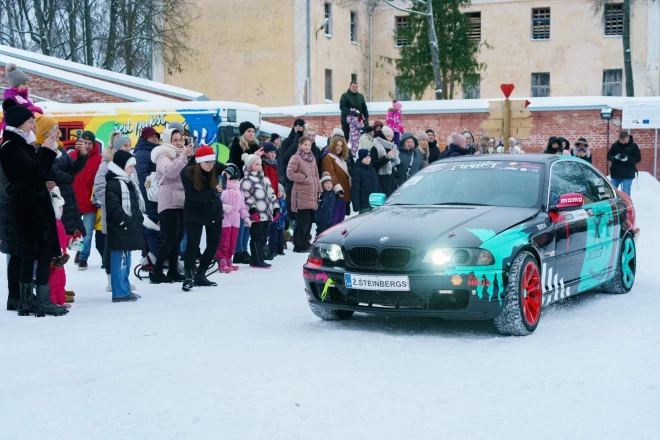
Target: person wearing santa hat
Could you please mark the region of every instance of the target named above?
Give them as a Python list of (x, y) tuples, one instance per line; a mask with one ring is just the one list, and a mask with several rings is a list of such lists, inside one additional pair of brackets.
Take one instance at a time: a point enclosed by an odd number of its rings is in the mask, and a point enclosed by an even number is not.
[[(210, 266), (221, 239), (223, 218), (225, 210), (230, 211), (231, 205), (224, 208), (220, 195), (226, 187), (226, 181), (229, 177), (224, 164), (217, 162), (214, 150), (207, 146), (201, 146), (180, 173), (185, 193), (184, 210), (184, 220), (187, 237), (187, 242), (184, 259), (185, 278), (182, 289), (187, 292), (195, 286), (213, 287), (218, 284), (207, 279), (206, 273)], [(195, 267), (203, 230), (206, 235), (206, 247), (201, 257), (199, 266), (195, 272)]]

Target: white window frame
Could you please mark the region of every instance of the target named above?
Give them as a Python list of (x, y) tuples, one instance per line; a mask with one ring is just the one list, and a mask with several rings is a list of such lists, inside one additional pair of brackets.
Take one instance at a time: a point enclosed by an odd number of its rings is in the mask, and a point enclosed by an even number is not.
[[(550, 97), (551, 95), (551, 76), (550, 72), (532, 72), (531, 75), (531, 87), (530, 92), (532, 97)], [(547, 86), (541, 85), (534, 85), (534, 75), (548, 75), (548, 84)], [(540, 89), (540, 88), (544, 88), (547, 87), (547, 95), (542, 96), (538, 96), (534, 94), (535, 87)]]
[(333, 26), (333, 4), (327, 0), (324, 4), (324, 20), (328, 18), (328, 23), (325, 27), (325, 31), (324, 32), (326, 37), (332, 38)]
[[(623, 96), (623, 81), (624, 83), (623, 69), (604, 69), (603, 71), (602, 94), (602, 96)], [(605, 94), (606, 87), (612, 87), (618, 85), (620, 89), (620, 94), (610, 94), (612, 95)], [(616, 74), (620, 74), (620, 81), (616, 82), (611, 80), (606, 81), (606, 77), (608, 74), (612, 75)]]
[(350, 11), (350, 35), (351, 43), (358, 45), (358, 15), (357, 11)]

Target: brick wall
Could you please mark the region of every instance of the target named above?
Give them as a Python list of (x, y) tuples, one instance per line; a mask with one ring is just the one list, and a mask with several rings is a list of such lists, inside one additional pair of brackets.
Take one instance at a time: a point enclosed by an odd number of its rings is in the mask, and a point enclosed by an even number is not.
[[(621, 125), (621, 112), (615, 110), (610, 125), (608, 146), (608, 122), (601, 119), (600, 110), (573, 110), (571, 111), (545, 111), (533, 112), (533, 127), (529, 139), (521, 139), (521, 147), (528, 153), (540, 152), (545, 149), (548, 139), (552, 136), (563, 136), (573, 143), (580, 137), (585, 137), (591, 146), (594, 166), (605, 172), (607, 168), (606, 156), (608, 147), (617, 140)], [(488, 113), (422, 114), (404, 114), (404, 125), (407, 131), (415, 132), (431, 128), (436, 132), (439, 142), (443, 143), (452, 132), (471, 131), (478, 143), (485, 134), (480, 125), (488, 117)], [(653, 174), (654, 150), (654, 130), (633, 130), (631, 134), (641, 150), (642, 162), (638, 165), (638, 169)], [(306, 123), (314, 126), (322, 136), (329, 136), (335, 127), (340, 127), (340, 116), (321, 116), (317, 117), (303, 116)], [(292, 117), (267, 117), (268, 122), (291, 127), (296, 118)], [(372, 115), (370, 121), (380, 120), (384, 122), (384, 115)]]
[[(116, 96), (76, 86), (55, 80), (31, 74), (29, 86), (31, 94), (59, 102), (66, 103), (88, 103), (111, 102), (127, 102), (127, 100)], [(8, 87), (4, 66), (0, 66), (0, 86), (4, 87)]]

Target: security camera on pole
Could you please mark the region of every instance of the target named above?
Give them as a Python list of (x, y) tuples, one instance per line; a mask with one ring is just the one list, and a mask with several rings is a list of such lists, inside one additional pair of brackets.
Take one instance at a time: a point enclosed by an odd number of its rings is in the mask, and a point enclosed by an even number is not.
[(526, 109), (531, 103), (527, 100), (510, 100), (509, 97), (514, 89), (514, 84), (502, 84), (500, 88), (503, 92), (505, 96), (505, 100), (489, 101), (489, 118), (480, 125), (489, 137), (503, 137), (505, 143), (512, 136), (516, 138), (528, 138), (532, 127), (532, 121), (531, 112)]

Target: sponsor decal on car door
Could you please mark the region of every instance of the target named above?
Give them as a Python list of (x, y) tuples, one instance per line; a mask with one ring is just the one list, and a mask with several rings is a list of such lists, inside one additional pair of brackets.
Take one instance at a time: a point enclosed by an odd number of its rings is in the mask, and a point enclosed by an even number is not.
[(585, 255), (580, 274), (580, 282), (578, 290), (582, 292), (609, 281), (613, 275), (617, 259), (617, 231), (619, 227), (619, 218), (616, 214), (617, 208), (614, 200), (607, 200), (590, 205), (591, 212), (587, 222), (587, 240), (585, 248)]

